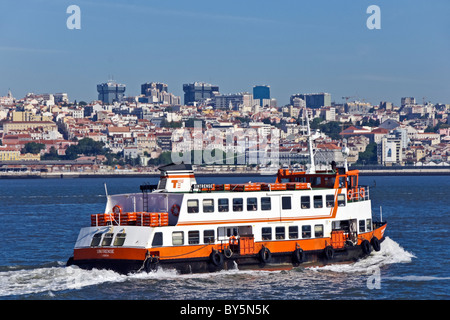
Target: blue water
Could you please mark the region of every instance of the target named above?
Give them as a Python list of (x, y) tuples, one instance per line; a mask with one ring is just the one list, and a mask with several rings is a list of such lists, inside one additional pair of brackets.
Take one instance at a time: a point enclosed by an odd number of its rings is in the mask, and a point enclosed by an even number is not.
[[(108, 299), (203, 299), (253, 299), (276, 300), (319, 299), (450, 299), (450, 275), (448, 235), (450, 222), (450, 176), (388, 177), (360, 177), (360, 183), (372, 186), (370, 193), (375, 221), (379, 218), (381, 205), (384, 220), (388, 221), (387, 237), (380, 252), (374, 252), (367, 258), (352, 264), (338, 265), (307, 269), (299, 268), (288, 271), (249, 271), (233, 270), (210, 274), (179, 275), (174, 272), (163, 270), (150, 274), (120, 275), (111, 271), (97, 270), (87, 271), (74, 267), (65, 267), (65, 263), (72, 253), (74, 243), (80, 228), (90, 223), (90, 214), (103, 212), (106, 200), (104, 185), (106, 181), (109, 194), (139, 192), (139, 185), (143, 183), (156, 183), (156, 179), (148, 178), (28, 179), (0, 180), (0, 299), (14, 300), (19, 299), (93, 300)], [(228, 182), (267, 181), (266, 177), (199, 178), (197, 182), (204, 183), (221, 181)]]

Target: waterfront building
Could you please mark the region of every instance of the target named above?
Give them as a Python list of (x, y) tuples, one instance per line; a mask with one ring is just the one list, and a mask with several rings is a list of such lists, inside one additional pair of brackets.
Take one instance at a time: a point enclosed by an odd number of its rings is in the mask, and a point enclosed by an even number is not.
[(126, 89), (126, 85), (122, 84), (119, 84), (113, 81), (108, 81), (108, 82), (97, 85), (98, 97), (99, 100), (106, 104), (111, 104), (114, 102), (118, 102), (122, 101), (124, 97), (124, 93)]
[(211, 99), (215, 97), (215, 96), (219, 94), (219, 87), (215, 85), (210, 84), (201, 82), (193, 82), (195, 83), (183, 84), (184, 98), (184, 105), (193, 105), (197, 103), (201, 103), (207, 99)]

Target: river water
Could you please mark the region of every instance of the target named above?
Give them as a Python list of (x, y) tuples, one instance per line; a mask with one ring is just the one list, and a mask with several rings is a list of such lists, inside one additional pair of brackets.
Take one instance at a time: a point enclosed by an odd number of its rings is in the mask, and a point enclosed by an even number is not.
[[(111, 271), (99, 270), (86, 271), (75, 267), (65, 267), (65, 263), (70, 256), (80, 228), (90, 223), (90, 214), (103, 212), (106, 200), (104, 182), (109, 194), (139, 192), (139, 185), (145, 183), (155, 184), (157, 179), (129, 178), (26, 179), (0, 180), (0, 241), (2, 245), (0, 253), (0, 300), (84, 300), (237, 300), (241, 299), (260, 300), (346, 300), (350, 299), (389, 300), (393, 299), (448, 300), (450, 296), (449, 246), (446, 237), (449, 231), (450, 219), (450, 178), (446, 176), (397, 176), (378, 177), (360, 177), (360, 184), (371, 185), (370, 194), (374, 219), (378, 221), (381, 207), (383, 219), (388, 221), (386, 237), (379, 252), (374, 252), (368, 257), (352, 264), (334, 265), (318, 268), (298, 268), (288, 271), (243, 271), (238, 269), (209, 274), (179, 275), (173, 271), (159, 270), (155, 273), (145, 274), (121, 275)], [(235, 177), (207, 178), (197, 178), (199, 183), (217, 182), (230, 183), (253, 181), (267, 181), (267, 177)]]

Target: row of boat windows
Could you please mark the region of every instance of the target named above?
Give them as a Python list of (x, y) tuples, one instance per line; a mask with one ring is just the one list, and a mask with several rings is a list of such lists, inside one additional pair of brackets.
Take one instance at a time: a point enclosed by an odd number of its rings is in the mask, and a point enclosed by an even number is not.
[[(267, 227), (262, 227), (261, 232), (262, 240), (283, 240), (287, 237), (290, 239), (306, 239), (314, 237), (319, 238), (323, 237), (323, 224), (317, 224), (313, 226), (309, 225), (297, 226), (290, 226), (286, 228), (285, 226)], [(91, 247), (104, 246), (123, 246), (127, 234), (123, 232), (121, 233), (117, 233), (114, 238), (114, 233), (95, 233), (91, 242)], [(200, 231), (187, 231), (187, 244), (191, 245), (200, 244), (201, 236)], [(174, 231), (172, 234), (172, 245), (185, 245), (185, 235), (184, 231)], [(203, 244), (211, 244), (215, 242), (215, 230), (213, 229), (203, 231)], [(371, 218), (366, 220), (359, 220), (359, 231), (360, 233), (372, 231), (372, 222)], [(156, 232), (152, 242), (152, 247), (163, 246), (163, 232)], [(226, 236), (237, 235), (237, 229), (233, 233), (233, 228), (229, 228)]]
[[(322, 224), (311, 226), (312, 225), (294, 226), (289, 226), (287, 231), (285, 226), (269, 227), (263, 227), (261, 230), (262, 240), (274, 240), (297, 239), (306, 239), (314, 237), (317, 238), (323, 237), (324, 228)], [(201, 231), (187, 231), (187, 245), (193, 245), (200, 244), (201, 236)], [(174, 231), (172, 234), (172, 245), (182, 245), (186, 244), (185, 233), (184, 231)], [(215, 230), (203, 230), (203, 244), (211, 244), (215, 242)], [(153, 247), (163, 246), (163, 236), (162, 232), (156, 232), (153, 239), (152, 246)], [(233, 235), (237, 235), (237, 233), (233, 233)]]
[[(271, 197), (263, 197), (259, 198), (253, 197), (248, 197), (244, 203), (244, 198), (235, 198), (231, 199), (225, 198), (221, 198), (217, 200), (218, 210), (220, 212), (229, 212), (231, 208), (235, 212), (240, 212), (244, 210), (244, 208), (248, 211), (257, 211), (258, 207), (263, 211), (268, 211), (272, 210), (272, 204)], [(300, 209), (310, 209), (312, 204), (314, 208), (323, 208), (323, 195), (314, 195), (311, 202), (311, 196), (300, 196)], [(188, 213), (199, 213), (200, 209), (199, 200), (195, 199), (187, 200), (187, 209)], [(215, 211), (214, 199), (202, 199), (202, 209), (204, 213), (209, 213)], [(282, 210), (292, 210), (292, 196), (281, 196), (281, 206)], [(325, 205), (328, 209), (334, 207), (334, 202), (335, 200), (334, 195), (325, 195)], [(345, 194), (339, 194), (337, 200), (339, 206), (345, 206)]]

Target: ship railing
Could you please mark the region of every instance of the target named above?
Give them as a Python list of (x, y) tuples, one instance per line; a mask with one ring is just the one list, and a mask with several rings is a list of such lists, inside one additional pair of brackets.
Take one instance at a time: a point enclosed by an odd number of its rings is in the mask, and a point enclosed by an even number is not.
[(354, 202), (365, 201), (370, 200), (370, 190), (369, 186), (357, 186), (359, 187), (349, 189), (348, 188), (347, 195), (349, 202)]

